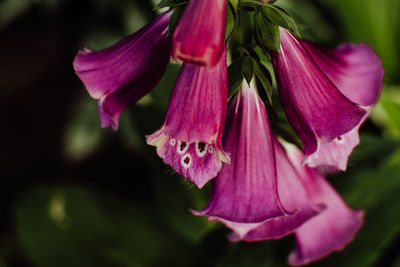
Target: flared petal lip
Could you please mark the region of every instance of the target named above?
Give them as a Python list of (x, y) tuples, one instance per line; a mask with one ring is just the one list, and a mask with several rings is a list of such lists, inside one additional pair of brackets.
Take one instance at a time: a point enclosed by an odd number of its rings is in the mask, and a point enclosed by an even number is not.
[[(292, 266), (300, 266), (308, 264), (319, 260), (325, 257), (334, 252), (340, 251), (341, 250), (345, 248), (348, 244), (354, 240), (356, 234), (363, 224), (364, 212), (363, 210), (355, 210), (357, 213), (358, 218), (360, 219), (360, 223), (357, 228), (355, 228), (353, 233), (351, 237), (339, 247), (331, 251), (329, 251), (315, 258), (304, 258), (304, 260), (300, 262), (293, 262), (293, 260), (291, 260), (292, 255), (294, 255), (293, 251), (289, 256), (289, 264)], [(300, 247), (300, 244), (296, 244), (299, 245)]]
[[(92, 50), (86, 47), (85, 47), (80, 51), (78, 52), (74, 59), (73, 64), (74, 71), (77, 76), (80, 77), (79, 73), (80, 74), (91, 71), (92, 70), (91, 68), (85, 69), (80, 69), (78, 62), (80, 57), (83, 55), (93, 52)], [(95, 90), (87, 90), (88, 94), (94, 99), (96, 99), (98, 100), (105, 96), (107, 93)], [(80, 79), (86, 89), (90, 87), (87, 80), (83, 79)]]
[[(317, 204), (313, 206), (316, 210), (314, 215), (297, 226), (289, 231), (270, 237), (267, 238), (263, 237), (248, 239), (243, 238), (243, 241), (248, 242), (256, 242), (266, 240), (276, 240), (282, 238), (295, 232), (297, 228), (301, 227), (301, 225), (305, 223), (309, 220), (313, 218), (314, 216), (318, 216), (320, 213), (317, 212), (324, 212), (324, 211), (327, 207), (326, 205), (322, 204)], [(287, 217), (296, 216), (300, 211), (301, 213), (301, 208), (298, 208), (298, 209), (292, 212), (292, 214), (286, 214), (282, 216), (276, 218), (272, 218), (261, 223), (260, 224), (260, 225), (270, 220), (282, 219), (282, 217)], [(254, 227), (252, 230), (255, 229)]]
[[(218, 149), (218, 156), (221, 160), (223, 162), (227, 164), (230, 164), (231, 160), (230, 153), (226, 152), (222, 147), (222, 145), (219, 139), (219, 133), (216, 133), (216, 135), (212, 137), (208, 140), (202, 140), (204, 139), (198, 140), (184, 139), (180, 140), (188, 143), (199, 142), (203, 142), (207, 144), (211, 144), (215, 145)], [(147, 144), (155, 147), (159, 146), (163, 136), (169, 136), (164, 132), (165, 126), (163, 125), (159, 130), (152, 134), (150, 134), (145, 136)]]
[[(235, 221), (225, 218), (222, 216), (208, 215), (203, 208), (203, 210), (196, 210), (190, 209), (190, 211), (193, 215), (200, 216), (207, 216), (209, 221), (216, 220), (221, 222), (225, 224), (226, 222), (233, 223), (244, 224), (255, 225), (254, 229), (255, 227), (260, 225), (268, 221), (279, 218), (286, 217), (294, 215), (300, 211), (299, 209), (292, 212), (293, 213), (288, 213), (283, 209), (282, 208), (282, 213), (283, 215), (266, 219), (265, 220), (261, 220), (257, 222)], [(249, 231), (251, 230), (250, 228)]]
[[(303, 168), (306, 164), (307, 165), (312, 168), (315, 168), (322, 165), (318, 164), (313, 164), (311, 163), (313, 155), (318, 153), (320, 151), (322, 140), (316, 134), (317, 140), (317, 148), (312, 154), (306, 155), (305, 155), (301, 165)], [(347, 169), (347, 161), (338, 165), (332, 164), (333, 165), (328, 164), (324, 164), (324, 167), (333, 170), (324, 172), (326, 174), (333, 173), (339, 170), (340, 171), (346, 171)], [(362, 125), (367, 119), (373, 107), (372, 106), (359, 106), (366, 110), (366, 114), (365, 115), (355, 127), (350, 131), (344, 134), (348, 134), (355, 129), (359, 130)], [(351, 149), (350, 154), (359, 143), (359, 140), (358, 143), (355, 143), (353, 148)]]
[[(157, 149), (157, 153), (162, 159), (164, 163), (172, 167), (172, 170), (176, 171), (180, 175), (188, 179), (193, 183), (200, 189), (201, 189), (212, 179), (218, 174), (216, 173), (212, 178), (204, 179), (194, 179), (193, 177), (184, 175), (173, 168), (171, 164), (160, 154), (160, 148), (163, 144), (165, 138), (173, 138), (165, 134), (164, 131), (165, 127), (163, 126), (158, 130), (150, 135), (146, 135), (146, 141), (148, 145), (155, 146)], [(217, 149), (216, 153), (219, 160), (224, 163), (230, 164), (230, 153), (225, 152), (222, 148), (222, 145), (213, 141), (210, 143), (203, 142), (209, 144), (214, 145)], [(184, 140), (180, 140), (191, 144), (192, 143), (202, 142), (204, 141), (198, 140), (190, 142)]]
[(223, 222), (239, 223), (244, 224), (261, 224), (270, 220), (290, 216), (292, 216), (300, 212), (300, 208), (292, 211), (288, 211), (283, 208), (281, 203), (279, 203), (281, 210), (281, 214), (284, 214), (282, 215), (278, 215), (278, 216), (253, 222), (241, 221), (235, 221), (228, 218), (223, 217), (225, 216), (210, 215), (206, 212), (207, 210), (207, 206), (205, 209), (199, 210), (194, 210), (190, 209), (191, 213), (198, 216), (208, 216), (210, 221), (211, 220), (217, 220)]

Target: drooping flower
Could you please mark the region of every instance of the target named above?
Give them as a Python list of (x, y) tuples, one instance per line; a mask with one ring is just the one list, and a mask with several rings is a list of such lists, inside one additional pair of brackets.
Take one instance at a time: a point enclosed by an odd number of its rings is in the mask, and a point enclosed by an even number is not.
[(224, 46), (225, 19), (226, 15), (226, 0), (190, 0), (173, 34), (172, 58), (176, 60), (179, 59), (188, 62), (201, 65), (205, 65), (209, 67), (214, 66), (219, 60), (223, 52)]
[(350, 209), (339, 195), (324, 178), (314, 169), (308, 167), (300, 168), (304, 155), (296, 148), (292, 145), (289, 149), (288, 154), (293, 164), (297, 166), (302, 174), (303, 181), (306, 186), (307, 193), (314, 202), (326, 205), (326, 209), (318, 215), (312, 218), (297, 229), (295, 233), (297, 248), (293, 251), (289, 257), (289, 263), (292, 265), (302, 265), (319, 259), (335, 251), (343, 249), (348, 243), (352, 241), (356, 233), (363, 223), (363, 211)]
[(182, 67), (171, 96), (164, 124), (158, 131), (147, 137), (147, 143), (156, 146), (158, 155), (179, 173), (193, 182), (200, 188), (217, 175), (222, 166), (222, 162), (229, 162), (229, 156), (223, 151), (221, 141), (226, 112), (228, 90), (227, 85), (227, 66), (226, 51), (225, 48), (218, 64), (211, 68), (184, 63)]
[(229, 226), (234, 232), (228, 237), (232, 241), (244, 240), (247, 241), (254, 241), (268, 239), (276, 239), (286, 235), (292, 233), (305, 222), (325, 209), (325, 204), (321, 203), (313, 203), (311, 199), (308, 197), (303, 180), (297, 166), (294, 165), (288, 157), (284, 149), (274, 134), (273, 135), (274, 148), (276, 161), (277, 177), (278, 195), (283, 206), (287, 209), (294, 211), (294, 214), (287, 216), (283, 216), (271, 219), (256, 226), (251, 228), (244, 236), (242, 231), (240, 231), (243, 225), (237, 224), (232, 224)]
[(357, 45), (345, 44), (335, 49), (329, 49), (313, 45), (303, 40), (299, 40), (286, 30), (281, 28), (281, 53), (271, 52), (273, 64), (277, 79), (282, 106), (292, 126), (302, 142), (304, 151), (306, 156), (303, 162), (313, 167), (322, 165), (327, 170), (346, 169), (348, 157), (353, 149), (359, 142), (358, 129), (367, 116), (373, 104), (377, 101), (382, 84), (383, 72), (380, 60), (368, 46), (364, 44)]
[[(218, 220), (234, 230), (234, 235), (230, 239), (240, 239), (250, 231), (266, 222), (270, 222), (271, 236), (278, 237), (295, 228), (311, 217), (318, 213), (318, 207), (314, 206), (307, 198), (303, 187), (294, 170), (287, 161), (281, 161), (280, 157), (282, 152), (280, 147), (275, 147), (279, 150), (275, 154), (274, 143), (276, 138), (272, 135), (269, 126), (268, 118), (265, 107), (258, 95), (253, 80), (249, 88), (248, 83), (243, 83), (241, 90), (231, 102), (229, 106), (227, 120), (224, 132), (224, 147), (231, 155), (231, 164), (225, 164), (216, 178), (210, 201), (205, 209), (198, 211), (194, 211), (195, 214), (208, 216), (210, 220)], [(276, 223), (280, 218), (288, 223), (282, 227)], [(275, 158), (276, 154), (279, 158), (277, 162)]]
[(92, 51), (86, 48), (79, 52), (74, 61), (73, 65), (76, 73), (83, 82), (91, 97), (98, 100), (98, 105), (101, 123), (101, 127), (111, 127), (115, 129), (118, 127), (118, 120), (121, 112), (129, 105), (137, 101), (152, 90), (153, 87), (158, 83), (165, 71), (166, 67), (169, 62), (169, 56), (171, 45), (171, 39), (167, 35), (170, 16), (172, 12), (166, 12), (158, 17), (151, 23), (147, 25), (137, 32), (116, 44), (106, 49), (99, 51)]
[[(329, 184), (323, 176), (314, 169), (306, 166), (301, 167), (304, 156), (302, 152), (293, 145), (285, 144), (287, 152), (287, 157), (292, 165), (295, 169), (302, 182), (308, 197), (315, 205), (326, 208), (318, 214), (286, 232), (286, 234), (295, 233), (297, 249), (289, 255), (289, 263), (296, 266), (306, 264), (321, 258), (337, 250), (343, 249), (353, 238), (355, 234), (362, 225), (363, 217), (363, 212), (358, 210), (353, 210), (348, 207), (338, 194)], [(244, 236), (240, 237), (235, 233), (230, 238), (235, 241), (239, 240), (252, 241), (275, 238), (272, 230), (281, 228), (285, 229), (287, 222), (277, 217), (276, 224), (272, 228), (270, 220), (253, 228), (249, 231)]]

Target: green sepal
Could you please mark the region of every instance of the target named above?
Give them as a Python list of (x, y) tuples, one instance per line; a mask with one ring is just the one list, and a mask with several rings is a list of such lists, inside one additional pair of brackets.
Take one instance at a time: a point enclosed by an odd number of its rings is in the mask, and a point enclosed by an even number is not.
[(260, 47), (267, 51), (275, 51), (279, 52), (280, 48), (280, 35), (279, 26), (271, 22), (264, 9), (259, 9), (254, 15), (254, 36), (256, 41)]
[(228, 83), (229, 95), (229, 99), (234, 95), (235, 95), (241, 86), (244, 79), (249, 85), (254, 75), (254, 66), (253, 59), (249, 56), (242, 56), (238, 58), (229, 66), (228, 71)]
[(235, 60), (228, 68), (228, 81), (229, 99), (236, 94), (236, 93), (239, 89), (242, 83), (244, 78), (241, 72), (241, 68), (240, 67), (241, 65), (240, 60)]
[(238, 23), (238, 17), (237, 10), (233, 4), (232, 5), (231, 1), (228, 1), (226, 9), (226, 19), (225, 42), (228, 42), (229, 39), (232, 35)]
[(155, 9), (159, 9), (167, 7), (173, 8), (186, 5), (187, 4), (187, 0), (162, 0), (153, 8)]
[(252, 57), (248, 55), (243, 55), (238, 58), (229, 66), (228, 71), (228, 77), (229, 99), (238, 91), (242, 84), (244, 79), (250, 86), (251, 79), (256, 79), (259, 85), (258, 88), (264, 91), (259, 96), (263, 96), (264, 100), (270, 104), (272, 103), (272, 94), (273, 88), (271, 84), (272, 79), (267, 68), (263, 65), (257, 59)]
[(261, 62), (257, 61), (253, 58), (252, 60), (253, 62), (254, 72), (255, 76), (260, 83), (264, 90), (268, 99), (268, 101), (272, 106), (272, 96), (273, 88), (271, 84), (272, 80), (271, 76), (268, 70), (267, 69)]
[(253, 61), (251, 57), (244, 57), (241, 62), (241, 72), (244, 78), (249, 85), (254, 75), (254, 68)]

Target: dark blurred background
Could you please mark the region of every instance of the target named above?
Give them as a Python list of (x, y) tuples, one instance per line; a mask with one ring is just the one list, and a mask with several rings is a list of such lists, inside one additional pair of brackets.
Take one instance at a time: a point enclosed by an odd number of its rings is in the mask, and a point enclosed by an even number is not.
[[(122, 114), (118, 132), (100, 128), (96, 104), (89, 96), (73, 71), (72, 62), (77, 52), (85, 45), (98, 50), (106, 47), (135, 31), (155, 17), (154, 5), (158, 1), (134, 0), (0, 0), (0, 112), (2, 119), (0, 141), (0, 266), (35, 266), (39, 267), (74, 266), (286, 266), (286, 258), (294, 246), (293, 238), (253, 243), (229, 243), (225, 236), (230, 232), (219, 224), (191, 214), (189, 208), (197, 209), (206, 206), (209, 188), (200, 191), (166, 167), (156, 155), (155, 149), (145, 145), (144, 136), (157, 130), (162, 124), (169, 97), (179, 66), (170, 64), (165, 76), (154, 91)], [(400, 266), (400, 51), (400, 0), (278, 0), (277, 4), (289, 12), (299, 24), (305, 38), (332, 46), (347, 41), (369, 43), (382, 58), (385, 68), (385, 84), (381, 99), (361, 131), (361, 144), (351, 156), (348, 171), (329, 178), (350, 206), (366, 210), (365, 224), (352, 243), (343, 251), (331, 255), (314, 266)]]

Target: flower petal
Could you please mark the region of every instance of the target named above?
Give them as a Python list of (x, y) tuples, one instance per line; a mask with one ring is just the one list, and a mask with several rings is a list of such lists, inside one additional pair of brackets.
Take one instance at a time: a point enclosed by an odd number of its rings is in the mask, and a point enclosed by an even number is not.
[(339, 170), (345, 171), (347, 168), (347, 164), (348, 158), (355, 146), (359, 145), (359, 138), (358, 133), (359, 127), (357, 127), (345, 134), (336, 138), (334, 141), (328, 144), (320, 144), (315, 152), (309, 156), (305, 158), (303, 164), (307, 164), (309, 167), (318, 168), (319, 171), (326, 174), (333, 173)]
[(183, 65), (171, 96), (165, 121), (161, 129), (152, 135), (147, 137), (147, 143), (151, 145), (157, 146), (158, 155), (178, 172), (192, 181), (200, 188), (211, 179), (215, 177), (222, 166), (222, 161), (229, 162), (229, 157), (222, 149), (221, 138), (226, 114), (227, 98), (228, 91), (227, 86), (227, 76), (226, 53), (225, 48), (223, 54), (217, 65), (212, 68), (210, 68), (184, 63)]
[(226, 0), (191, 0), (187, 6), (173, 34), (173, 42), (172, 55), (173, 59), (180, 59), (186, 62), (202, 65), (205, 65), (209, 67), (214, 66), (219, 60), (222, 54), (224, 45), (225, 17), (226, 15)]
[(338, 171), (339, 170), (345, 171), (347, 168), (347, 162), (350, 155), (354, 148), (358, 145), (360, 141), (358, 132), (361, 126), (367, 118), (369, 114), (372, 109), (371, 107), (365, 107), (367, 113), (359, 124), (359, 125), (349, 132), (343, 135), (338, 137), (332, 142), (328, 144), (324, 144), (320, 143), (316, 152), (304, 158), (303, 165), (306, 164), (310, 167), (314, 168), (318, 168), (319, 172), (326, 174), (330, 174)]
[[(353, 210), (348, 207), (338, 194), (321, 175), (311, 168), (305, 167), (301, 170), (303, 180), (308, 194), (315, 203), (320, 203), (326, 205), (326, 209), (318, 215), (312, 218), (298, 228), (295, 232), (297, 248), (289, 257), (289, 263), (292, 265), (303, 265), (323, 257), (337, 250), (343, 249), (353, 238), (355, 234), (362, 225), (363, 217), (363, 212), (358, 210)], [(293, 163), (300, 165), (303, 157), (302, 153), (295, 148), (291, 147), (288, 155)]]
[(366, 111), (348, 99), (338, 90), (333, 82), (325, 75), (314, 61), (300, 41), (299, 41), (286, 30), (281, 28), (281, 51), (279, 54), (275, 52), (271, 53), (276, 74), (282, 105), (290, 123), (302, 141), (306, 155), (310, 155), (317, 150), (318, 142), (326, 144), (331, 142), (337, 137), (349, 132), (358, 125), (361, 120), (365, 115)]
[(250, 88), (244, 81), (241, 90), (230, 103), (227, 120), (224, 132), (224, 147), (231, 155), (231, 164), (224, 164), (216, 179), (210, 201), (205, 209), (198, 211), (194, 211), (195, 214), (209, 216), (213, 219), (221, 219), (222, 222), (227, 221), (238, 223), (258, 223), (284, 214), (278, 197), (276, 175), (275, 159), (272, 139), (265, 107), (258, 95), (253, 81)]
[(146, 139), (150, 145), (157, 144), (157, 154), (163, 159), (164, 163), (169, 165), (180, 174), (195, 183), (198, 188), (202, 188), (208, 181), (216, 176), (222, 167), (222, 161), (229, 162), (229, 157), (223, 154), (215, 145), (198, 142), (189, 143), (166, 136), (162, 136), (159, 140), (155, 141), (153, 137), (156, 133)]
[[(297, 228), (312, 217), (315, 216), (325, 208), (324, 205), (315, 205), (308, 197), (298, 171), (301, 166), (299, 165), (294, 165), (288, 158), (284, 149), (275, 136), (274, 137), (274, 145), (276, 158), (278, 183), (278, 188), (279, 198), (284, 208), (293, 212), (293, 214), (291, 215), (274, 218), (261, 224), (247, 232), (245, 236), (240, 237), (240, 233), (230, 236), (230, 241), (235, 241), (241, 239), (247, 241), (254, 241), (266, 239), (275, 239), (291, 233)], [(237, 231), (234, 227), (233, 231)]]
[(102, 127), (112, 126), (116, 130), (118, 123), (118, 118), (123, 109), (130, 104), (135, 102), (148, 93), (158, 82), (161, 78), (169, 61), (169, 53), (171, 45), (171, 40), (167, 37), (167, 33), (171, 12), (167, 12), (160, 16), (155, 20), (137, 32), (118, 43), (106, 49), (99, 51), (92, 51), (86, 48), (77, 55), (74, 61), (74, 69), (92, 97), (99, 100), (99, 110)]
[(349, 132), (337, 137), (334, 141), (327, 144), (319, 143), (316, 151), (307, 157), (304, 162), (311, 167), (316, 167), (325, 173), (331, 173), (339, 170), (346, 171), (348, 158), (354, 148), (359, 142), (358, 131), (363, 122), (367, 119), (371, 106), (377, 102), (382, 87), (383, 73), (382, 63), (369, 46), (365, 44), (355, 45), (350, 43), (344, 44), (335, 49), (331, 49), (311, 44), (305, 41), (300, 41), (305, 48), (319, 67), (344, 95), (353, 102), (363, 106), (368, 113), (364, 116), (360, 123)]
[(363, 106), (369, 106), (377, 103), (382, 86), (384, 72), (381, 61), (369, 46), (365, 44), (356, 45), (351, 43), (342, 44), (337, 49), (332, 49), (311, 44), (305, 41), (301, 41), (316, 63), (341, 92), (343, 94), (353, 102)]

